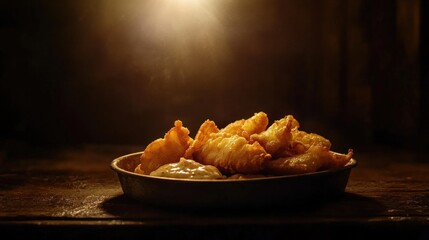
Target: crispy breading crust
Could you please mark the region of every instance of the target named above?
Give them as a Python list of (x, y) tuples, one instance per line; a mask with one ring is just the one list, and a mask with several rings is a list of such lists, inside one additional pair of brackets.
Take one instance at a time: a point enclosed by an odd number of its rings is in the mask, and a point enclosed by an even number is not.
[(185, 152), (189, 147), (192, 143), (193, 139), (189, 137), (189, 130), (185, 128), (180, 120), (174, 122), (174, 127), (169, 130), (161, 140), (161, 138), (154, 141), (147, 146), (140, 158), (141, 163), (140, 166), (140, 171), (146, 174), (149, 174), (161, 166), (165, 164), (177, 162), (184, 156)]
[(341, 154), (330, 151), (331, 142), (320, 135), (299, 130), (300, 124), (292, 115), (287, 115), (283, 118), (276, 121), (267, 129), (268, 117), (264, 112), (260, 112), (247, 119), (242, 119), (229, 124), (225, 128), (219, 129), (213, 121), (207, 120), (200, 126), (194, 141), (189, 135), (189, 130), (185, 128), (180, 120), (175, 121), (174, 126), (165, 134), (164, 138), (157, 139), (148, 145), (141, 156), (141, 164), (135, 169), (135, 173), (149, 174), (163, 165), (178, 162), (181, 157), (194, 160), (203, 164), (215, 166), (225, 175), (240, 174), (259, 174), (282, 175), (308, 173), (322, 170), (340, 168), (346, 165), (352, 157), (353, 153), (351, 148), (347, 154)]
[(263, 147), (257, 142), (251, 144), (243, 137), (236, 135), (232, 135), (225, 133), (220, 133), (216, 134), (212, 134), (206, 143), (202, 147), (200, 151), (196, 152), (195, 156), (195, 160), (203, 164), (216, 166), (221, 172), (228, 175), (236, 173), (255, 174), (262, 171), (265, 163), (271, 159), (271, 155), (267, 153)]

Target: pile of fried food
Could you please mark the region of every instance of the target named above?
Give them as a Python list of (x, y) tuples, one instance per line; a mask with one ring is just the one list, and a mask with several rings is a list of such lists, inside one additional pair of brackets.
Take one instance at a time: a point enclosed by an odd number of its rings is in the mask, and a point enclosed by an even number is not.
[(206, 120), (200, 127), (194, 139), (189, 136), (189, 131), (180, 120), (176, 120), (173, 127), (165, 134), (164, 138), (155, 140), (148, 145), (140, 157), (141, 164), (136, 167), (135, 172), (147, 175), (167, 177), (203, 179), (242, 179), (271, 176), (301, 174), (342, 168), (349, 162), (354, 152), (350, 148), (347, 154), (341, 154), (331, 151), (331, 142), (320, 135), (299, 130), (300, 124), (292, 115), (288, 115), (268, 126), (269, 121), (266, 113), (260, 112), (247, 119), (236, 120), (220, 130), (214, 121)]

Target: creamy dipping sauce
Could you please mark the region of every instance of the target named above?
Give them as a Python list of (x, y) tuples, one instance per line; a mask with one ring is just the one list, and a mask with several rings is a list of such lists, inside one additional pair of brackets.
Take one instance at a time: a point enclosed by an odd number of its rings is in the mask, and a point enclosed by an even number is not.
[(189, 159), (181, 158), (178, 163), (173, 163), (164, 165), (160, 167), (156, 170), (150, 173), (151, 176), (167, 177), (176, 178), (199, 179), (218, 179), (225, 178), (216, 167), (209, 165), (204, 165), (197, 162)]

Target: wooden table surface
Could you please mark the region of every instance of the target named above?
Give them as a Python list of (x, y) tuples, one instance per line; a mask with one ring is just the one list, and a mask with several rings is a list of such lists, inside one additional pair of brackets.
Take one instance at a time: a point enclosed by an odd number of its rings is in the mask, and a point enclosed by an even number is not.
[(359, 166), (353, 169), (345, 193), (339, 198), (323, 202), (316, 198), (313, 203), (274, 209), (270, 208), (236, 210), (198, 211), (186, 209), (170, 209), (154, 208), (128, 198), (123, 195), (117, 176), (109, 167), (113, 158), (142, 149), (134, 146), (82, 146), (45, 151), (0, 151), (0, 231), (10, 238), (21, 238), (28, 235), (35, 239), (73, 239), (87, 237), (95, 239), (141, 238), (164, 238), (169, 237), (191, 239), (259, 239), (263, 238), (338, 239), (359, 239), (366, 237), (417, 239), (429, 239), (429, 163), (423, 154), (387, 149), (367, 150), (362, 152), (356, 151), (355, 157)]

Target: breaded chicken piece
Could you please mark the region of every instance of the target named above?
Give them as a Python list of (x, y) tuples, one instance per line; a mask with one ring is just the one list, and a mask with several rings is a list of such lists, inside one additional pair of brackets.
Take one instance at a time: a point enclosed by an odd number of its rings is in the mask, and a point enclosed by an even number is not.
[(194, 160), (206, 165), (212, 165), (216, 167), (224, 174), (230, 175), (236, 173), (251, 174), (255, 174), (261, 171), (266, 162), (270, 160), (271, 156), (264, 149), (259, 143), (255, 142), (251, 145), (244, 137), (236, 135), (231, 135), (227, 133), (220, 132), (214, 134), (212, 133), (207, 141), (201, 148), (199, 151), (194, 152)]
[(193, 154), (194, 156), (194, 152), (199, 151), (204, 144), (209, 140), (210, 136), (210, 134), (219, 132), (219, 130), (214, 121), (208, 120), (206, 120), (200, 127), (196, 135), (194, 140), (187, 150), (186, 151), (184, 155), (185, 158), (190, 159), (194, 159)]
[(292, 138), (284, 149), (275, 156), (278, 157), (285, 157), (297, 155), (302, 154), (308, 151), (308, 149), (315, 145), (322, 146), (326, 149), (330, 150), (331, 146), (331, 142), (327, 139), (317, 134), (313, 133), (308, 133), (304, 131), (301, 131), (294, 127), (291, 131)]
[(293, 124), (293, 120), (297, 121), (290, 115), (276, 121), (266, 130), (258, 134), (254, 134), (250, 136), (250, 141), (253, 142), (257, 141), (263, 146), (266, 151), (274, 157), (290, 146), (292, 140), (292, 136), (291, 132)]
[(305, 153), (288, 157), (276, 159), (277, 160), (268, 161), (265, 166), (265, 171), (270, 174), (278, 175), (282, 175), (301, 174), (314, 172), (323, 170), (340, 168), (345, 166), (349, 161), (352, 157), (353, 153), (350, 149), (347, 155), (332, 152), (327, 149), (323, 146), (313, 145)]
[(343, 167), (347, 165), (353, 156), (353, 149), (348, 149), (348, 153), (346, 154), (342, 154), (330, 151), (330, 155), (331, 154), (333, 158), (332, 161), (329, 162), (324, 165), (320, 170), (334, 169), (338, 169)]
[[(317, 134), (313, 133), (308, 133), (304, 131), (301, 131), (296, 128), (295, 128), (291, 130), (292, 136), (292, 141), (304, 145), (305, 149), (309, 149), (311, 146), (316, 145), (322, 146), (327, 149), (331, 149), (331, 142), (327, 139)], [(298, 153), (303, 153), (299, 151), (298, 149)]]
[(179, 162), (180, 159), (191, 144), (193, 140), (189, 135), (189, 130), (185, 128), (180, 120), (174, 122), (174, 127), (169, 130), (162, 139), (158, 139), (150, 143), (146, 148), (140, 158), (141, 163), (134, 172), (148, 174), (157, 169), (161, 166), (170, 163)]
[(249, 140), (251, 135), (259, 133), (263, 131), (267, 128), (268, 123), (268, 119), (267, 114), (263, 112), (258, 112), (260, 113), (256, 113), (251, 117), (247, 119), (241, 119), (229, 124), (224, 128), (219, 131), (226, 133), (227, 133), (231, 135), (236, 135), (241, 136)]
[(257, 112), (259, 113), (255, 113), (254, 116), (251, 117), (245, 121), (242, 127), (244, 132), (246, 132), (249, 137), (250, 135), (260, 133), (266, 130), (268, 123), (269, 122), (267, 114), (263, 112)]
[(275, 158), (292, 156), (305, 153), (312, 145), (321, 145), (329, 150), (331, 146), (330, 141), (319, 135), (314, 133), (309, 133), (299, 130), (300, 124), (292, 115), (288, 115), (281, 119), (276, 121), (266, 130), (258, 134), (251, 135), (250, 140), (251, 142), (258, 141), (266, 150), (269, 153)]

